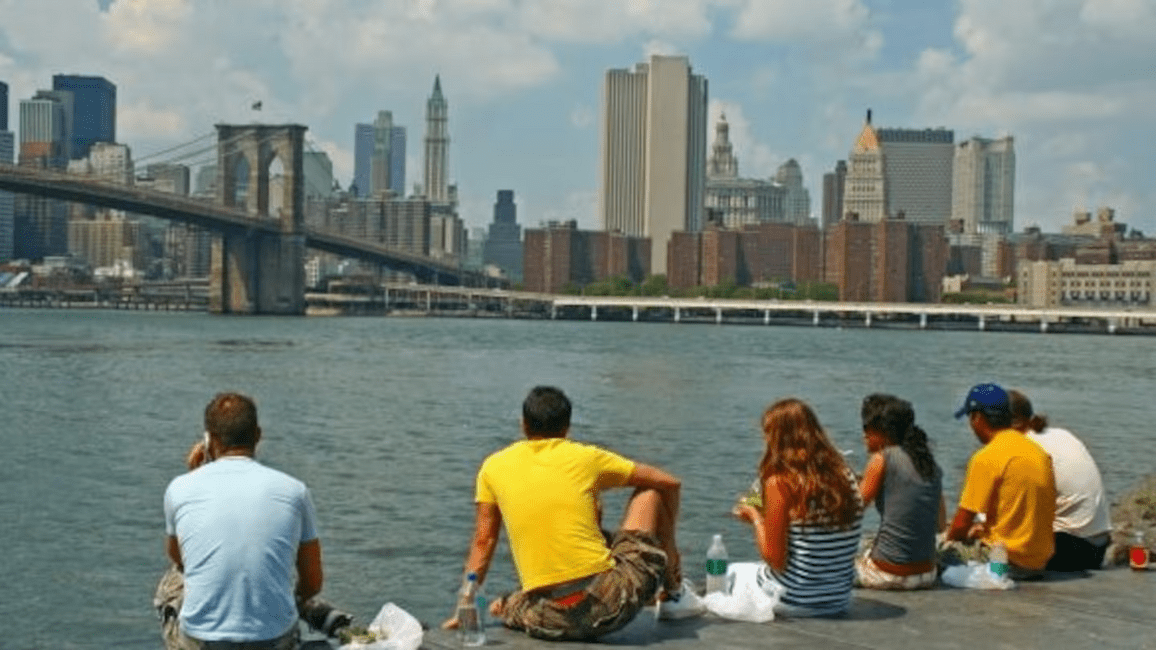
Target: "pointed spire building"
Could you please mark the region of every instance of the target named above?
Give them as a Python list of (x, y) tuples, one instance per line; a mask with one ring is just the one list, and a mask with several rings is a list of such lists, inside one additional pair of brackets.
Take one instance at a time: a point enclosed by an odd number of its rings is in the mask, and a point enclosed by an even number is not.
[(448, 123), (448, 104), (443, 95), (440, 83), (440, 75), (436, 75), (432, 95), (427, 99), (425, 149), (424, 192), (431, 202), (451, 202), (448, 180), (448, 154), (449, 146)]

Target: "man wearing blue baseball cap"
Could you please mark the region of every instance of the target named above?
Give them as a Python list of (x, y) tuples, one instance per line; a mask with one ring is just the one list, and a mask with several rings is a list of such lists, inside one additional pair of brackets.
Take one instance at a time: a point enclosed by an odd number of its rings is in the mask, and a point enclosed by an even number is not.
[[(1005, 545), (1013, 577), (1026, 577), (1043, 569), (1054, 551), (1053, 526), (1056, 490), (1051, 459), (1038, 445), (1021, 435), (1013, 428), (1009, 394), (997, 384), (980, 384), (973, 387), (955, 415), (957, 419), (967, 417), (972, 430), (983, 446), (969, 461), (958, 509), (947, 535), (948, 540), (962, 542), (980, 541), (982, 551), (999, 544)], [(974, 527), (976, 515), (982, 513), (985, 517), (983, 526)]]

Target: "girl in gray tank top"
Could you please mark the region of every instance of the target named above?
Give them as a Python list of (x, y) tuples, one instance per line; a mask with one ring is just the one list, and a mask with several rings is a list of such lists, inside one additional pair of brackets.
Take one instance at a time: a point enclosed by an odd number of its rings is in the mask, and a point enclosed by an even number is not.
[(936, 546), (936, 534), (944, 525), (942, 474), (929, 448), (926, 433), (914, 423), (914, 412), (910, 403), (892, 395), (872, 394), (864, 399), (861, 412), (866, 446), (871, 455), (860, 484), (860, 490), (865, 504), (874, 501), (881, 518), (880, 528), (868, 553), (858, 564), (861, 586), (900, 589), (926, 587), (934, 583)]

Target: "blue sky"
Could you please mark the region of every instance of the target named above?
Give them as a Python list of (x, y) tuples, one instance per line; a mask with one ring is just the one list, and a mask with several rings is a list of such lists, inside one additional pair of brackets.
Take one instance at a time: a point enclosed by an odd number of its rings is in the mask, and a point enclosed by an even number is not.
[[(463, 217), (471, 227), (489, 223), (497, 189), (515, 189), (522, 225), (572, 218), (596, 228), (601, 84), (606, 69), (631, 67), (652, 52), (688, 55), (695, 71), (708, 77), (712, 119), (725, 110), (743, 177), (769, 177), (789, 157), (800, 161), (815, 211), (820, 209), (821, 175), (848, 153), (870, 107), (877, 126), (954, 128), (956, 137), (1014, 135), (1017, 149), (1016, 230), (1032, 223), (1057, 232), (1077, 208), (1115, 207), (1120, 221), (1156, 236), (1156, 3), (1147, 0), (462, 0), (0, 0), (0, 79), (10, 83), (10, 112), (59, 72), (104, 75), (118, 85), (118, 136), (138, 158), (208, 132), (216, 122), (291, 121), (306, 124), (314, 147), (328, 151), (343, 185), (352, 177), (353, 127), (387, 108), (408, 131), (408, 182), (420, 181), (424, 105), (437, 73), (450, 104), (451, 178), (459, 185)], [(249, 109), (257, 99), (264, 104), (260, 114)]]

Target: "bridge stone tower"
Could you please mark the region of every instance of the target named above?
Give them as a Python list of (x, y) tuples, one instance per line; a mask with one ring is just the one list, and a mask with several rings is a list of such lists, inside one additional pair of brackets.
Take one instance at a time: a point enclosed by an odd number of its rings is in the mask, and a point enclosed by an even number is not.
[[(279, 221), (280, 232), (275, 234), (261, 232), (255, 229), (226, 231), (214, 237), (210, 281), (210, 311), (214, 313), (300, 315), (305, 312), (304, 285), (303, 185), (303, 144), (306, 127), (302, 125), (234, 125), (218, 124), (217, 200), (221, 205), (245, 209), (255, 220)], [(275, 161), (280, 162), (280, 175), (270, 176)]]

